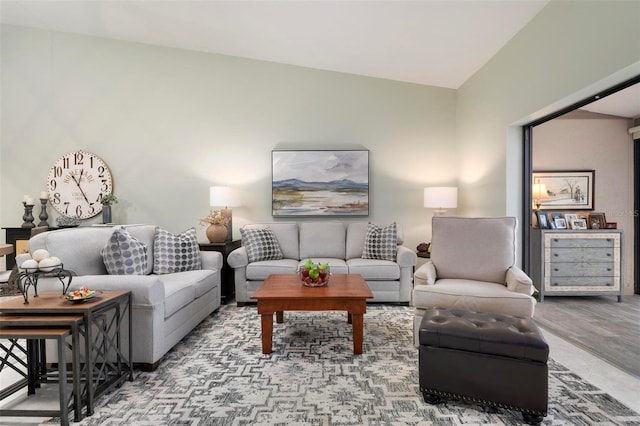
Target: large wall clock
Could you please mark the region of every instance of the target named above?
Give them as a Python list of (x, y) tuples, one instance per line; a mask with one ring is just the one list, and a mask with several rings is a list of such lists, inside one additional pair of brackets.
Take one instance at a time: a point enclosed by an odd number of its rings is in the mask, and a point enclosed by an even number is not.
[(47, 182), (47, 188), (51, 204), (61, 215), (82, 219), (90, 218), (102, 212), (101, 196), (112, 193), (113, 187), (112, 175), (107, 165), (100, 157), (88, 152), (79, 150), (65, 154), (56, 160), (50, 169)]

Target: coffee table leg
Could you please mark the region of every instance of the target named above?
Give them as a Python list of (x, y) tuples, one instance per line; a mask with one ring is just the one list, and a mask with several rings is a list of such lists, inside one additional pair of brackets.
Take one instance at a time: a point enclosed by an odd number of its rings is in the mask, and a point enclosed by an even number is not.
[(363, 314), (349, 314), (352, 320), (353, 336), (353, 340), (354, 354), (358, 355), (362, 354), (363, 350)]
[(352, 315), (349, 311), (348, 314), (348, 324), (352, 324)]
[(280, 324), (284, 322), (284, 312), (282, 311), (276, 311), (276, 322)]
[(272, 345), (273, 323), (273, 313), (267, 314), (262, 313), (261, 318), (262, 340), (262, 350), (263, 354), (270, 354), (272, 351)]

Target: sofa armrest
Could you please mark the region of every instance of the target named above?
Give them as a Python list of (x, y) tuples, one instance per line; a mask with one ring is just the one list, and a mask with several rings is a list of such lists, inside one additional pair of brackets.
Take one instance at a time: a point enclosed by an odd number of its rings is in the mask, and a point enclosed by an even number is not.
[(524, 273), (525, 272), (516, 266), (512, 266), (507, 270), (506, 279), (506, 285), (509, 290), (518, 293), (526, 294), (532, 296), (536, 290), (530, 277)]
[(232, 251), (228, 256), (227, 259), (228, 264), (233, 268), (240, 268), (245, 267), (249, 264), (248, 255), (246, 249), (246, 247), (242, 246)]
[(399, 245), (397, 248), (397, 262), (400, 267), (412, 267), (416, 265), (417, 261), (417, 256), (415, 252), (411, 250), (406, 247)]
[(414, 274), (414, 285), (434, 285), (437, 277), (435, 266), (431, 260), (429, 260), (416, 270)]
[(202, 269), (213, 270), (221, 271), (223, 266), (223, 257), (220, 252), (212, 251), (200, 251), (202, 264)]

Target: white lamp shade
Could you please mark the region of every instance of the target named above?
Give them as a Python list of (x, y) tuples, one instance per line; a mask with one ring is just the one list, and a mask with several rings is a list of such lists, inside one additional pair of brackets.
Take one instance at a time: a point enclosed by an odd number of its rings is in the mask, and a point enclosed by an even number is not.
[(533, 184), (532, 187), (532, 198), (535, 200), (539, 200), (548, 199), (549, 197), (545, 184)]
[(457, 195), (458, 191), (457, 187), (429, 187), (424, 189), (424, 208), (434, 208), (438, 209), (455, 208), (457, 207)]
[(210, 189), (210, 206), (215, 207), (236, 207), (241, 205), (240, 195), (236, 189), (231, 187), (221, 186), (211, 186)]

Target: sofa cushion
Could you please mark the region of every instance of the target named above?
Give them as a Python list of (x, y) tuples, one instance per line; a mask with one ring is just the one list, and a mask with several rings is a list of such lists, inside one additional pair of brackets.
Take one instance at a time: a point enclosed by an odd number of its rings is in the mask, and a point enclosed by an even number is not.
[(107, 272), (111, 275), (146, 275), (147, 263), (147, 247), (135, 238), (124, 228), (116, 228), (113, 232), (107, 244), (101, 252)]
[(192, 302), (195, 298), (195, 286), (191, 283), (187, 283), (182, 279), (176, 279), (169, 274), (168, 274), (166, 280), (164, 276), (160, 277), (164, 285), (165, 293), (164, 308), (165, 306), (165, 318), (169, 317), (185, 306)]
[(156, 226), (154, 241), (154, 260), (153, 273), (158, 274), (162, 274), (201, 269), (201, 258), (195, 228), (191, 228), (178, 235), (175, 235)]
[(268, 227), (262, 228), (241, 228), (242, 241), (242, 245), (246, 247), (249, 262), (254, 262), (270, 260), (278, 260), (284, 258), (278, 242), (272, 230)]
[(398, 264), (392, 261), (369, 259), (355, 258), (347, 261), (348, 273), (362, 275), (365, 280), (398, 280), (400, 277), (400, 268)]
[(282, 259), (280, 260), (261, 261), (257, 262), (249, 263), (246, 268), (246, 277), (250, 280), (265, 280), (270, 274), (296, 274), (299, 261), (291, 259)]
[(506, 273), (508, 268), (516, 264), (516, 238), (517, 222), (514, 217), (484, 218), (474, 218), (434, 216), (432, 220), (432, 230), (431, 259), (436, 267), (438, 279), (445, 278), (474, 279), (502, 284), (506, 284)]
[(287, 259), (300, 259), (299, 250), (299, 233), (298, 224), (294, 222), (270, 222), (272, 223), (250, 224), (243, 226), (244, 229), (253, 229), (270, 228), (274, 234), (278, 242), (284, 258)]
[(194, 287), (195, 293), (195, 298), (198, 298), (215, 287), (215, 275), (220, 272), (216, 271), (201, 269), (202, 270), (187, 271), (171, 274), (164, 274), (159, 277), (165, 285), (171, 286), (176, 285), (178, 286), (187, 284)]
[(495, 312), (510, 315), (532, 317), (535, 306), (535, 299), (525, 294), (510, 291), (503, 285), (497, 283), (459, 279), (443, 279), (438, 281), (436, 285), (419, 285), (414, 288), (413, 302), (417, 309), (425, 309), (431, 307), (440, 307), (444, 306), (463, 309), (478, 312)]
[(397, 230), (395, 222), (390, 225), (385, 227), (380, 227), (372, 223), (368, 224), (366, 237), (363, 250), (362, 258), (367, 259), (371, 259), (386, 260), (395, 262), (397, 253)]
[(346, 241), (346, 227), (343, 222), (333, 221), (327, 221), (325, 222), (303, 222), (299, 224), (300, 252), (300, 260), (305, 260), (308, 258), (326, 258), (345, 259), (346, 253), (345, 245)]

